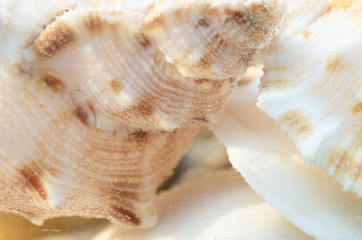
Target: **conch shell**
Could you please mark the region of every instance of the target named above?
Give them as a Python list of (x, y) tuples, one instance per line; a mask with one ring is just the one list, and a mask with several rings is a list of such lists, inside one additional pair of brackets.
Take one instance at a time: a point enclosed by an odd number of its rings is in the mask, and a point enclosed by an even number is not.
[(283, 12), (273, 1), (229, 1), (79, 1), (55, 0), (43, 2), (39, 0), (25, 1), (2, 0), (0, 4), (0, 48), (2, 55), (0, 62), (0, 123), (0, 162), (1, 166), (0, 189), (0, 209), (20, 214), (39, 224), (46, 218), (76, 215), (104, 218), (129, 226), (149, 227), (155, 224), (156, 214), (153, 205), (156, 189), (170, 174), (191, 140), (199, 125), (211, 124), (215, 122), (238, 79), (258, 56), (260, 51), (269, 44), (280, 25)]
[(342, 185), (344, 190), (357, 193), (359, 197), (362, 196), (362, 74), (362, 64), (360, 60), (362, 53), (362, 17), (361, 13), (362, 5), (360, 1), (331, 1), (316, 19), (312, 19), (308, 25), (284, 34), (274, 40), (269, 51), (264, 60), (265, 71), (261, 81), (260, 94), (258, 100), (258, 106), (279, 123), (281, 127), (295, 143), (298, 151), (305, 160), (322, 169)]

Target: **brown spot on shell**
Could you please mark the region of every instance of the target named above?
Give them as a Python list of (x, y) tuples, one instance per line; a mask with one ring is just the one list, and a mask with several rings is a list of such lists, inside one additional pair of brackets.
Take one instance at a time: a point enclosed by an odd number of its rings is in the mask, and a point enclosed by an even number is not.
[(82, 105), (78, 105), (75, 110), (74, 113), (77, 118), (85, 125), (89, 125), (90, 123), (90, 118), (92, 114), (95, 119), (95, 113), (93, 105), (89, 102), (86, 103)]
[(70, 9), (63, 9), (59, 10), (56, 14), (56, 17), (60, 17), (66, 13), (70, 11)]
[(77, 117), (83, 124), (87, 125), (88, 115), (87, 111), (83, 108), (85, 107), (79, 106), (78, 106), (75, 111), (76, 118)]
[(344, 166), (348, 165), (349, 161), (351, 161), (352, 158), (351, 157), (347, 152), (343, 152), (343, 155), (340, 156), (340, 162), (339, 162), (335, 173), (336, 175), (340, 175), (344, 174)]
[(210, 61), (212, 60), (210, 55), (212, 54), (208, 53), (205, 53), (201, 58), (199, 61), (198, 66), (199, 67), (203, 69), (208, 69), (210, 67), (211, 63)]
[(173, 12), (173, 13), (176, 17), (181, 19), (184, 15), (185, 13), (184, 9), (180, 8), (176, 8)]
[(122, 88), (121, 83), (115, 79), (113, 79), (111, 80), (111, 84), (110, 84), (112, 89), (115, 94), (119, 94), (121, 92)]
[(219, 89), (223, 86), (224, 82), (223, 80), (213, 80), (206, 78), (197, 78), (199, 79), (194, 79), (194, 83), (198, 85), (202, 85), (207, 83), (214, 87), (215, 89)]
[(149, 103), (145, 101), (139, 101), (136, 106), (135, 109), (135, 110), (138, 116), (139, 115), (147, 117), (152, 115), (154, 110), (152, 105)]
[(200, 19), (198, 21), (198, 25), (196, 27), (200, 26), (203, 27), (208, 28), (210, 25), (207, 19), (205, 18)]
[(264, 4), (256, 3), (252, 3), (250, 7), (252, 11), (257, 12), (267, 13), (268, 11), (268, 10), (265, 6)]
[(194, 79), (194, 81), (195, 83), (201, 85), (199, 84), (203, 84), (206, 83), (210, 81), (210, 79), (204, 78), (200, 78), (198, 79)]
[(293, 110), (285, 114), (280, 117), (279, 122), (282, 126), (286, 127), (288, 134), (294, 136), (294, 137), (306, 135), (312, 131), (312, 127), (309, 122), (307, 118), (300, 112), (297, 110)]
[(63, 82), (59, 79), (49, 74), (45, 74), (42, 78), (42, 79), (44, 82), (53, 92), (58, 93), (62, 92), (64, 90), (65, 86)]
[(352, 112), (355, 114), (357, 114), (361, 112), (362, 110), (362, 102), (359, 102), (353, 107)]
[(359, 165), (359, 166), (352, 170), (354, 171), (353, 175), (354, 173), (354, 179), (361, 179), (362, 177), (362, 165)]
[(354, 1), (348, 0), (331, 0), (328, 6), (327, 12), (330, 12), (333, 8), (346, 10), (348, 8), (352, 6), (353, 2)]
[(220, 52), (222, 48), (227, 46), (227, 44), (226, 42), (220, 34), (216, 33), (216, 34), (212, 36), (211, 41), (207, 42), (206, 47), (208, 50), (207, 52), (202, 55), (196, 67), (199, 68), (206, 70), (208, 70), (213, 63), (213, 60), (218, 58), (217, 57), (218, 53)]
[(104, 195), (110, 196), (111, 199), (116, 202), (120, 202), (120, 201), (124, 202), (124, 207), (130, 208), (134, 208), (134, 207), (131, 202), (131, 200), (134, 201), (138, 201), (140, 197), (140, 193), (136, 191), (138, 187), (139, 188), (138, 184), (129, 183), (121, 182), (116, 182), (111, 186), (106, 185), (100, 188), (100, 189)]
[(216, 50), (220, 47), (217, 45), (219, 45), (224, 47), (228, 45), (227, 44), (223, 37), (219, 34), (217, 32), (214, 36), (213, 35), (209, 44), (211, 49), (212, 48), (215, 47), (214, 51), (218, 51)]
[(66, 24), (61, 21), (56, 20), (43, 31), (40, 35), (35, 41), (34, 47), (36, 52), (42, 57), (51, 57), (57, 54), (60, 50), (65, 48), (68, 45), (75, 40), (75, 36)]
[[(119, 24), (118, 20), (112, 20), (108, 19), (101, 11), (90, 11), (83, 21), (83, 25), (87, 28), (89, 32), (94, 33), (102, 33), (102, 31), (106, 30), (106, 29), (115, 31), (119, 28)], [(119, 11), (112, 11), (107, 14), (115, 16), (115, 19), (122, 13)]]
[(203, 123), (208, 123), (208, 122), (207, 118), (203, 115), (200, 115), (195, 117), (192, 119), (196, 122)]
[(111, 209), (115, 212), (110, 213), (117, 219), (121, 219), (125, 222), (131, 224), (129, 225), (137, 226), (141, 225), (141, 221), (134, 212), (131, 211), (126, 209), (119, 205), (113, 204), (110, 205)]
[(32, 74), (33, 69), (29, 66), (25, 64), (17, 63), (15, 63), (14, 66), (17, 72), (23, 75), (29, 76), (33, 75)]
[(239, 61), (245, 65), (247, 66), (250, 65), (257, 51), (254, 49), (252, 49), (252, 50), (248, 52), (243, 54), (239, 57)]
[(158, 27), (165, 24), (166, 20), (165, 16), (159, 13), (159, 14), (152, 16), (151, 19), (147, 20), (144, 25), (145, 28), (149, 28), (149, 29), (153, 28)]
[(213, 85), (215, 89), (219, 89), (222, 88), (223, 84), (224, 86), (224, 81), (220, 81), (222, 80), (218, 81), (214, 81), (213, 84)]
[(303, 31), (302, 33), (305, 38), (308, 38), (311, 34), (312, 33), (307, 30)]
[(216, 17), (220, 15), (219, 9), (215, 8), (216, 7), (211, 7), (210, 4), (206, 4), (205, 8), (203, 10), (204, 12), (202, 13), (208, 15), (212, 17)]
[(141, 34), (136, 35), (136, 39), (140, 44), (143, 48), (147, 48), (151, 46), (151, 42), (150, 40), (145, 34), (141, 33)]
[(229, 78), (228, 80), (232, 85), (236, 80), (236, 78)]
[(46, 200), (47, 198), (47, 194), (44, 188), (42, 178), (41, 180), (40, 173), (41, 175), (40, 169), (34, 169), (30, 167), (27, 166), (27, 167), (22, 168), (19, 172), (24, 180), (27, 187), (33, 191), (35, 191), (37, 194), (42, 200)]
[(335, 71), (338, 66), (342, 61), (342, 59), (341, 59), (337, 57), (337, 58), (332, 59), (332, 60), (327, 62), (326, 69), (327, 71), (331, 71), (331, 72)]
[(100, 18), (99, 14), (91, 13), (91, 11), (85, 19), (85, 25), (88, 29), (89, 31), (94, 32), (101, 32), (104, 26), (103, 25), (101, 17)]
[(247, 15), (241, 11), (233, 9), (227, 8), (225, 9), (226, 13), (229, 17), (225, 20), (225, 23), (231, 22), (232, 21), (237, 23), (241, 25), (243, 25), (247, 23), (248, 22)]
[(335, 169), (334, 170), (333, 176), (338, 177), (344, 174), (346, 164), (352, 159), (346, 150), (339, 149), (335, 149), (332, 153), (331, 157), (329, 159), (327, 168), (331, 169)]
[(147, 132), (143, 130), (139, 129), (139, 130), (134, 131), (130, 133), (130, 138), (135, 141), (139, 143), (143, 143), (147, 141), (149, 136), (148, 132)]

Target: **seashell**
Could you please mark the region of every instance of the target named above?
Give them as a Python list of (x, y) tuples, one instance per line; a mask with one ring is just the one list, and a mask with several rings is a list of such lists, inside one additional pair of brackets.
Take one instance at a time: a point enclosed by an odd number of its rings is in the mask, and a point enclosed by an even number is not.
[(362, 67), (360, 59), (362, 52), (362, 25), (361, 3), (357, 1), (331, 1), (328, 7), (320, 13), (320, 17), (312, 21), (305, 27), (286, 33), (275, 40), (264, 60), (265, 72), (261, 82), (258, 106), (274, 119), (294, 142), (298, 151), (306, 161), (322, 169), (330, 176), (342, 185), (345, 191), (352, 191), (360, 197), (362, 193), (362, 91)]
[(306, 0), (302, 1), (288, 0), (280, 0), (283, 1), (286, 9), (285, 11), (283, 23), (280, 30), (278, 32), (278, 37), (282, 38), (286, 35), (302, 30), (306, 28), (323, 14), (328, 8), (330, 0)]
[(2, 134), (0, 139), (2, 172), (0, 180), (1, 191), (0, 210), (15, 212), (25, 216), (37, 224), (41, 224), (44, 219), (52, 217), (77, 215), (107, 218), (115, 222), (121, 222), (127, 226), (150, 226), (154, 224), (156, 215), (153, 206), (154, 195), (159, 185), (170, 175), (178, 160), (190, 142), (196, 129), (192, 127), (178, 129), (172, 132), (148, 131), (124, 127), (113, 131), (101, 130), (87, 126), (84, 120), (88, 113), (74, 110), (64, 98), (54, 95), (53, 91), (39, 82), (33, 82), (15, 75), (8, 75), (3, 72), (1, 76), (1, 107), (7, 111), (2, 112), (0, 119), (1, 123), (0, 130)]
[(254, 81), (235, 90), (231, 96), (220, 120), (213, 128), (215, 135), (225, 144), (231, 165), (240, 172), (250, 186), (259, 194), (274, 208), (305, 233), (316, 239), (321, 240), (362, 239), (362, 224), (360, 216), (362, 215), (362, 198), (357, 198), (353, 192), (344, 192), (339, 184), (329, 177), (320, 169), (305, 162), (296, 151), (294, 142), (275, 125), (275, 121), (259, 110), (255, 105), (257, 97), (259, 81)]
[[(192, 181), (187, 181), (161, 194), (157, 200), (157, 205), (160, 210), (160, 220), (158, 225), (154, 228), (148, 230), (138, 231), (121, 229), (118, 225), (112, 225), (99, 232), (92, 240), (107, 240), (120, 238), (127, 240), (180, 239), (188, 239), (203, 240), (216, 239), (233, 240), (237, 239), (262, 240), (264, 239), (273, 240), (287, 239), (292, 240), (309, 240), (313, 239), (304, 233), (289, 222), (251, 189), (244, 181), (240, 174), (232, 170), (221, 170), (198, 177)], [(62, 239), (61, 236), (55, 239)]]
[(219, 170), (201, 175), (192, 180), (188, 180), (162, 193), (157, 197), (156, 202), (160, 217), (158, 224), (152, 229), (124, 229), (115, 224), (96, 228), (92, 225), (88, 228), (75, 229), (71, 232), (63, 232), (43, 237), (36, 240), (104, 240), (117, 239), (128, 240), (181, 239), (207, 240), (212, 239), (234, 240), (240, 238), (251, 240), (310, 240), (314, 239), (304, 233), (289, 222), (251, 189), (237, 171), (229, 170)]
[[(62, 81), (66, 91), (77, 91), (71, 96), (75, 105), (79, 105), (83, 102), (89, 102), (93, 105), (94, 119), (90, 124), (102, 129), (112, 129), (124, 124), (145, 129), (160, 129), (169, 131), (181, 126), (197, 124), (214, 123), (228, 96), (236, 85), (237, 80), (251, 64), (258, 52), (265, 47), (278, 27), (282, 12), (277, 8), (255, 3), (246, 5), (237, 2), (225, 3), (201, 1), (162, 1), (149, 6), (149, 12), (140, 24), (139, 17), (112, 10), (77, 9), (61, 15), (45, 29), (28, 49), (25, 55), (25, 61), (37, 75), (49, 75)], [(100, 80), (99, 73), (104, 73)]]
[[(155, 224), (156, 214), (153, 204), (157, 187), (170, 175), (178, 160), (189, 144), (199, 125), (211, 124), (215, 121), (232, 89), (236, 87), (238, 78), (271, 40), (280, 25), (283, 14), (281, 8), (272, 1), (225, 2), (195, 1), (87, 1), (54, 0), (45, 2), (40, 0), (18, 1), (3, 0), (0, 4), (0, 50), (3, 54), (0, 60), (0, 137), (0, 162), (1, 166), (0, 189), (0, 210), (18, 213), (39, 224), (46, 218), (76, 215), (103, 218), (128, 226), (148, 227)], [(182, 61), (187, 52), (188, 61)], [(225, 58), (234, 60), (225, 64)]]

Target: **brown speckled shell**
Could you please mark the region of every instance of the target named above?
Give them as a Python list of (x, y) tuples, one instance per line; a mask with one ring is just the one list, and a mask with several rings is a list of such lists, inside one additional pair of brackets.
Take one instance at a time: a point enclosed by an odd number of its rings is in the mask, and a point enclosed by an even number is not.
[(101, 130), (85, 125), (86, 113), (74, 112), (70, 105), (60, 96), (56, 95), (51, 88), (41, 82), (35, 83), (17, 76), (2, 74), (1, 95), (0, 105), (7, 108), (0, 116), (1, 123), (0, 130), (2, 134), (0, 140), (1, 150), (0, 209), (19, 213), (40, 224), (46, 218), (65, 215), (76, 215), (106, 218), (116, 222), (121, 222), (129, 226), (150, 226), (154, 224), (156, 214), (153, 205), (154, 195), (157, 188), (171, 173), (196, 131), (195, 127), (181, 128), (172, 132), (160, 131), (147, 131), (125, 127), (112, 131)]
[(91, 116), (83, 121), (102, 129), (113, 129), (123, 125), (148, 129), (172, 130), (181, 126), (200, 124), (211, 124), (215, 122), (227, 98), (246, 69), (263, 48), (269, 43), (280, 23), (281, 14), (278, 8), (265, 4), (255, 3), (245, 6), (240, 3), (208, 3), (204, 1), (157, 1), (149, 7), (141, 22), (139, 18), (128, 14), (124, 11), (83, 9), (67, 12), (48, 25), (29, 48), (26, 57), (27, 62), (35, 73), (52, 77), (70, 95), (76, 108), (80, 108)]
[[(227, 98), (241, 76), (271, 39), (280, 24), (282, 13), (272, 2), (245, 4), (241, 2), (224, 3), (217, 1), (134, 1), (70, 1), (54, 0), (46, 2), (33, 0), (31, 6), (15, 1), (1, 2), (6, 12), (0, 12), (0, 50), (9, 55), (0, 59), (0, 105), (2, 110), (0, 114), (0, 209), (22, 214), (37, 224), (50, 217), (76, 215), (105, 218), (129, 226), (149, 227), (155, 224), (156, 215), (153, 205), (156, 189), (171, 173), (177, 162), (189, 144), (198, 126), (215, 122)], [(39, 13), (26, 10), (33, 7), (41, 9)]]

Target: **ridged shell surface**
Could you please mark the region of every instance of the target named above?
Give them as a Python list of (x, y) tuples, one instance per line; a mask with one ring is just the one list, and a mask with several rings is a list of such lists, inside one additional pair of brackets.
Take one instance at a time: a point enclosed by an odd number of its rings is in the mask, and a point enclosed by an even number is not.
[(273, 5), (257, 3), (248, 4), (238, 1), (224, 3), (217, 1), (210, 3), (206, 1), (156, 1), (149, 5), (147, 12), (143, 18), (123, 10), (83, 8), (65, 13), (44, 29), (25, 54), (25, 65), (29, 64), (35, 75), (46, 75), (56, 79), (63, 85), (66, 91), (73, 91), (72, 98), (75, 105), (80, 105), (85, 102), (90, 102), (93, 107), (94, 118), (88, 123), (102, 129), (115, 129), (121, 124), (149, 129), (171, 130), (185, 125), (214, 123), (228, 96), (246, 69), (257, 55), (273, 37), (280, 23), (281, 13), (280, 9)]
[[(54, 0), (10, 1), (0, 2), (0, 49), (2, 53), (0, 60), (0, 209), (24, 215), (36, 223), (41, 223), (46, 218), (75, 215), (104, 218), (129, 226), (149, 227), (155, 224), (156, 216), (153, 203), (157, 187), (170, 175), (177, 162), (189, 144), (198, 126), (213, 123), (240, 76), (272, 38), (280, 25), (283, 12), (271, 1), (122, 1), (68, 1)], [(225, 58), (234, 60), (226, 63)], [(184, 56), (191, 60), (183, 61)]]
[(362, 196), (362, 70), (362, 64), (360, 60), (362, 53), (362, 13), (361, 3), (357, 1), (330, 1), (323, 11), (306, 26), (290, 30), (286, 27), (286, 32), (274, 41), (268, 54), (265, 58), (265, 71), (261, 84), (258, 105), (269, 114), (294, 141), (302, 157), (307, 161), (325, 170), (327, 174), (331, 176), (342, 185), (344, 190), (349, 190)]

